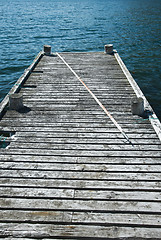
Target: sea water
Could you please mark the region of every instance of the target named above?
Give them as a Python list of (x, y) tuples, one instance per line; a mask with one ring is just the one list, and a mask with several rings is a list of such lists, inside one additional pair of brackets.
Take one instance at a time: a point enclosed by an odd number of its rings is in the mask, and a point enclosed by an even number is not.
[(44, 44), (48, 44), (52, 46), (52, 51), (65, 51), (69, 52), (74, 51), (103, 51), (104, 44), (112, 43), (117, 50), (136, 81), (147, 98), (159, 118), (161, 119), (161, 25), (161, 0), (33, 0), (0, 0), (0, 95), (1, 101), (23, 72), (31, 63), (38, 52), (42, 50)]

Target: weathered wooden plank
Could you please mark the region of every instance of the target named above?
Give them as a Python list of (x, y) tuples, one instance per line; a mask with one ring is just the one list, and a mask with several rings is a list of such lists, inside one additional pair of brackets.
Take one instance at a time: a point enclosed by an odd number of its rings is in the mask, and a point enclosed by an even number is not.
[[(87, 105), (86, 106), (83, 102), (81, 106), (81, 101), (77, 102), (71, 101), (68, 105), (63, 102), (54, 102), (51, 100), (50, 100), (45, 103), (45, 100), (39, 102), (39, 100), (34, 104), (33, 105), (35, 112), (36, 110), (36, 104), (37, 102), (37, 109), (38, 109), (42, 106), (44, 106), (44, 111), (49, 111), (49, 110), (54, 108), (55, 106), (55, 111), (57, 107), (62, 108), (62, 111), (66, 111), (64, 109), (65, 105), (68, 109), (75, 107), (76, 108), (75, 111), (81, 110), (83, 107), (90, 112), (94, 112), (95, 110), (95, 114), (99, 112), (97, 111), (101, 109), (100, 108), (88, 99), (84, 99), (84, 102), (85, 100)], [(117, 108), (118, 108), (121, 106), (121, 102), (119, 102), (113, 103), (113, 107), (111, 104), (112, 104), (112, 100), (110, 104), (110, 99), (106, 99), (108, 100), (101, 100), (102, 102), (106, 107), (106, 108), (110, 109), (111, 112), (116, 112)], [(125, 111), (125, 113), (126, 115), (128, 111), (129, 112), (129, 116), (131, 116), (130, 108), (130, 104), (123, 101), (122, 99), (122, 106)], [(25, 105), (29, 107), (32, 103), (32, 101), (24, 100)], [(118, 115), (122, 114), (122, 110), (120, 114), (118, 111), (117, 115)], [(50, 109), (49, 106), (50, 103), (52, 105)], [(58, 96), (55, 98), (59, 98), (62, 96)], [(33, 96), (29, 96), (30, 98)], [(126, 110), (124, 109), (127, 108)], [(33, 111), (33, 108), (32, 109)]]
[[(17, 238), (20, 240), (28, 240), (28, 238), (20, 237), (19, 236), (15, 238), (13, 237), (5, 237), (5, 235), (3, 239), (8, 240), (17, 240)], [(30, 240), (35, 240), (35, 238), (30, 238)], [(46, 238), (45, 240), (47, 240)]]
[[(66, 132), (75, 133), (73, 132), (82, 133), (104, 133), (119, 134), (120, 132), (112, 123), (110, 128), (102, 127), (92, 128), (94, 127), (74, 127), (70, 128), (63, 126), (65, 127), (60, 127), (54, 128), (51, 126), (44, 126), (43, 124), (40, 126), (27, 126), (27, 124), (22, 126), (14, 126), (14, 122), (12, 127), (6, 124), (6, 126), (2, 126), (0, 130), (1, 131), (22, 131), (31, 132), (29, 131), (38, 132), (47, 132), (45, 131), (52, 132), (62, 132), (60, 133)], [(150, 128), (149, 129), (143, 128), (131, 128), (127, 126), (126, 129), (124, 126), (124, 131), (128, 134), (149, 134), (154, 133), (154, 130)]]
[[(79, 120), (85, 119), (89, 119), (89, 121), (94, 121), (94, 122), (102, 120), (104, 120), (108, 122), (109, 120), (106, 115), (102, 114), (99, 114), (95, 113), (91, 114), (91, 112), (86, 113), (82, 114), (84, 115), (76, 113), (74, 115), (71, 111), (70, 115), (66, 113), (64, 112), (57, 114), (53, 111), (53, 112), (43, 110), (45, 111), (31, 111), (27, 113), (23, 113), (12, 111), (8, 111), (5, 115), (6, 117), (15, 118), (19, 117), (22, 118), (32, 118), (36, 119), (38, 117), (47, 117), (44, 115), (48, 115), (48, 118), (55, 118), (59, 119), (60, 122), (65, 120), (66, 119), (70, 120), (81, 119)], [(125, 123), (129, 121), (136, 123), (141, 123), (141, 125), (144, 121), (146, 122), (148, 121), (149, 123), (149, 120), (140, 118), (141, 117), (131, 117), (131, 115), (127, 113), (126, 115), (121, 113), (119, 113), (119, 114), (115, 112), (116, 113), (112, 115), (117, 119), (118, 122), (125, 122)], [(69, 116), (72, 115), (72, 118)]]
[(159, 227), (161, 224), (161, 217), (157, 215), (134, 214), (122, 214), (114, 213), (116, 214), (106, 213), (101, 213), (81, 212), (77, 212), (49, 211), (30, 211), (16, 210), (18, 211), (12, 210), (9, 211), (7, 210), (3, 211), (1, 211), (2, 214), (0, 220), (2, 222), (8, 221), (12, 222), (16, 222), (21, 221), (22, 223), (26, 222), (41, 223), (42, 221), (48, 223), (65, 222), (80, 223), (93, 224), (91, 223), (99, 224), (104, 223), (114, 225), (116, 224), (121, 225), (128, 225), (143, 226), (147, 227), (148, 225), (152, 227), (157, 226)]
[(120, 239), (120, 240), (124, 237), (126, 239), (131, 238), (143, 240), (144, 239), (160, 239), (161, 231), (161, 229), (157, 228), (150, 228), (128, 227), (111, 226), (107, 226), (75, 225), (71, 224), (65, 225), (59, 225), (47, 224), (49, 225), (41, 224), (37, 224), (33, 225), (28, 223), (21, 224), (15, 223), (11, 224), (7, 223), (2, 223), (1, 226), (0, 234), (4, 236), (8, 236), (13, 235), (11, 236), (15, 237), (19, 236), (19, 232), (21, 233), (21, 237), (26, 237), (31, 238), (33, 237), (39, 239), (37, 238), (51, 239), (51, 238), (59, 236), (63, 238), (68, 237), (72, 238), (73, 237), (76, 239), (82, 238), (87, 240), (89, 236), (94, 239), (109, 239), (111, 238), (116, 239)]
[[(40, 188), (38, 187), (52, 188), (81, 189), (86, 190), (84, 189), (94, 190), (92, 189), (99, 190), (105, 190), (136, 191), (134, 190), (141, 191), (152, 191), (156, 192), (161, 190), (160, 182), (156, 181), (157, 182), (143, 181), (120, 181), (122, 180), (116, 181), (112, 181), (108, 180), (104, 181), (97, 179), (97, 181), (93, 180), (74, 180), (70, 179), (70, 180), (66, 179), (66, 180), (59, 179), (53, 180), (55, 179), (26, 179), (20, 178), (18, 179), (14, 178), (8, 179), (10, 178), (1, 178), (1, 181), (0, 186), (3, 187), (10, 187), (14, 186), (21, 187), (35, 187)], [(96, 208), (94, 207), (93, 211)]]
[[(48, 90), (51, 92), (52, 88), (53, 90), (53, 94), (59, 90), (60, 93), (64, 93), (68, 91), (65, 90), (67, 89), (70, 91), (74, 90), (73, 91), (73, 95), (72, 96), (77, 93), (83, 94), (89, 97), (90, 99), (90, 97), (83, 86), (79, 84), (74, 82), (66, 83), (62, 81), (57, 79), (53, 85), (52, 80), (50, 84), (50, 78), (48, 82), (48, 83), (43, 82), (43, 78), (40, 82), (40, 79), (38, 82), (33, 80), (28, 82), (22, 86), (22, 90), (29, 92), (28, 90), (30, 90), (27, 88), (31, 88), (32, 92), (31, 93), (39, 89), (42, 93)], [(126, 93), (130, 92), (134, 94), (134, 93), (130, 87), (130, 86), (125, 83), (122, 84), (118, 81), (116, 81), (113, 85), (112, 83), (112, 78), (111, 81), (107, 81), (106, 79), (106, 83), (104, 86), (102, 82), (95, 83), (95, 85), (91, 83), (86, 81), (86, 83), (90, 89), (94, 91), (101, 96), (101, 93), (104, 93), (105, 96), (106, 91), (109, 90), (109, 94), (111, 95), (113, 94), (114, 96), (114, 90), (116, 93), (117, 91), (119, 95), (123, 95), (124, 94), (120, 91), (123, 89), (126, 90), (125, 95), (125, 96), (129, 95)], [(106, 94), (106, 97), (108, 97), (108, 94)], [(97, 86), (98, 84), (99, 86), (99, 87)], [(111, 86), (112, 84), (112, 87), (109, 86)]]
[[(44, 75), (35, 73), (31, 74), (30, 78), (21, 86), (23, 89), (23, 85), (24, 86), (31, 83), (35, 84), (38, 86), (40, 85), (36, 83), (45, 83), (45, 79), (47, 85), (50, 83), (57, 84), (55, 83), (61, 84), (65, 83), (66, 84), (78, 84), (78, 79), (76, 79), (76, 77), (69, 72), (66, 72), (66, 74), (60, 73), (58, 75), (56, 71), (51, 73), (49, 72), (45, 72)], [(105, 75), (101, 74), (99, 75), (93, 76), (92, 78), (89, 76), (83, 76), (83, 80), (88, 84), (91, 84), (91, 86), (96, 85), (96, 84), (99, 85), (99, 83), (104, 83), (104, 86), (107, 86), (109, 82), (111, 85), (112, 80), (114, 80), (114, 85), (120, 84), (119, 85), (121, 86), (125, 86), (124, 85), (129, 86), (129, 84), (127, 80), (124, 76), (118, 74), (114, 76), (110, 75)], [(54, 83), (52, 80), (54, 77)], [(122, 82), (124, 84), (122, 85), (121, 84)], [(84, 88), (84, 92), (86, 91)], [(93, 82), (93, 85), (92, 84)], [(112, 87), (111, 88), (112, 90)]]
[[(82, 122), (75, 122), (75, 120), (74, 120), (71, 122), (57, 122), (56, 119), (51, 118), (51, 120), (49, 123), (44, 121), (47, 119), (45, 117), (44, 120), (39, 118), (35, 119), (31, 118), (23, 119), (19, 118), (21, 119), (15, 119), (13, 122), (13, 119), (6, 119), (1, 121), (1, 126), (8, 125), (14, 126), (18, 125), (31, 126), (40, 126), (44, 127), (46, 124), (46, 127), (50, 127), (51, 126), (55, 128), (59, 127), (66, 128), (64, 127), (73, 128), (80, 128), (78, 127), (85, 128), (116, 128), (114, 124), (108, 119), (108, 121), (99, 122), (99, 120), (95, 122), (89, 122), (89, 121), (84, 123)], [(147, 129), (153, 129), (151, 125), (150, 124), (143, 121), (143, 123), (141, 124), (134, 122), (126, 124), (127, 123), (123, 123), (121, 124), (125, 127), (136, 129), (134, 128)]]
[(97, 164), (121, 164), (119, 165), (128, 164), (134, 164), (141, 165), (146, 164), (153, 165), (160, 164), (160, 157), (145, 156), (141, 157), (142, 156), (128, 157), (119, 156), (117, 157), (92, 157), (88, 156), (84, 157), (68, 156), (44, 156), (39, 154), (39, 155), (32, 156), (28, 155), (21, 155), (17, 154), (13, 155), (8, 154), (8, 155), (1, 153), (0, 157), (0, 161), (3, 162), (21, 162), (46, 163), (66, 163), (64, 162), (70, 163), (74, 163), (74, 162), (86, 164), (86, 163)]
[(11, 149), (15, 148), (24, 149), (37, 149), (60, 150), (82, 150), (82, 148), (85, 152), (86, 150), (95, 151), (110, 151), (115, 150), (136, 151), (156, 151), (161, 150), (161, 145), (132, 145), (130, 144), (128, 145), (124, 143), (120, 144), (117, 143), (113, 144), (107, 143), (109, 144), (103, 143), (105, 144), (97, 144), (97, 141), (95, 141), (95, 143), (91, 144), (87, 144), (64, 143), (58, 143), (44, 142), (46, 143), (34, 142), (32, 143), (24, 142), (20, 144), (19, 142), (15, 141), (16, 142), (11, 142), (8, 148)]
[[(122, 139), (116, 138), (79, 138), (73, 137), (73, 138), (68, 135), (68, 138), (66, 135), (66, 138), (60, 137), (59, 136), (55, 137), (51, 135), (51, 136), (45, 135), (47, 136), (32, 136), (32, 134), (29, 136), (24, 136), (19, 134), (19, 136), (17, 135), (7, 139), (9, 142), (14, 142), (19, 143), (19, 146), (22, 143), (44, 143), (61, 144), (59, 143), (64, 144), (95, 144), (97, 141), (97, 144), (103, 144), (107, 145), (108, 144), (112, 145), (117, 144), (115, 145), (121, 144), (125, 144), (126, 142), (126, 141), (123, 137)], [(148, 139), (138, 139), (134, 138), (136, 139), (132, 139), (133, 145), (137, 145), (138, 148), (141, 145), (145, 147), (145, 145), (152, 147), (156, 145), (156, 147), (160, 146), (160, 142), (159, 140), (154, 138)]]
[[(62, 222), (66, 223), (68, 222), (70, 223), (72, 219), (72, 216), (73, 212), (61, 211), (33, 211), (13, 210), (1, 210), (0, 221), (1, 222), (6, 222), (6, 221), (11, 223), (13, 222), (17, 222), (21, 223), (28, 222), (35, 224), (44, 222), (45, 223), (55, 223)], [(156, 219), (158, 219), (157, 216)], [(156, 221), (155, 219), (154, 221)]]
[[(31, 97), (27, 98), (29, 99), (24, 98), (24, 104), (29, 104), (34, 103), (33, 106), (37, 104), (39, 106), (44, 105), (44, 107), (48, 105), (48, 104), (52, 104), (56, 108), (59, 103), (61, 106), (66, 105), (68, 104), (69, 106), (67, 107), (74, 106), (78, 105), (78, 103), (85, 107), (86, 109), (90, 107), (95, 109), (99, 108), (98, 107), (94, 102), (87, 99), (86, 100), (86, 104), (84, 100), (84, 102), (80, 102), (80, 101), (78, 98), (77, 100), (73, 99), (74, 100), (70, 99), (71, 100), (65, 99), (65, 98), (61, 100), (62, 99), (52, 98), (49, 97), (47, 101), (47, 99), (31, 99)], [(122, 107), (126, 107), (129, 108), (130, 104), (130, 100), (127, 101), (123, 99), (117, 99), (113, 105), (113, 106), (118, 107), (120, 105), (122, 105)], [(106, 106), (110, 106), (111, 105), (113, 100), (112, 99), (108, 99), (108, 102), (105, 102)]]
[[(43, 75), (31, 74), (29, 79), (27, 81), (22, 87), (23, 88), (24, 86), (32, 83), (37, 85), (38, 87), (40, 82), (40, 84), (51, 84), (57, 86), (57, 84), (60, 85), (64, 85), (77, 84), (79, 83), (75, 76), (69, 76), (68, 78), (68, 82), (65, 76), (61, 76), (61, 78), (57, 77), (59, 78), (54, 79), (54, 83), (50, 74), (46, 73)], [(115, 78), (115, 81), (112, 80), (114, 79), (107, 76), (106, 77), (104, 76), (105, 77), (91, 79), (92, 78), (83, 78), (83, 79), (88, 85), (92, 87), (101, 84), (102, 86), (106, 86), (110, 83), (111, 85), (112, 81), (115, 87), (115, 85), (120, 86), (129, 86), (129, 83), (126, 78)]]
[(82, 199), (80, 198), (86, 199), (84, 198), (93, 199), (103, 199), (101, 200), (112, 199), (119, 200), (123, 199), (136, 200), (140, 201), (140, 200), (144, 201), (148, 200), (149, 201), (157, 201), (159, 202), (161, 198), (161, 196), (159, 192), (141, 191), (137, 192), (132, 190), (133, 191), (114, 191), (116, 190), (110, 191), (106, 191), (98, 190), (100, 191), (92, 190), (75, 190), (74, 197), (77, 198)]
[(86, 211), (103, 211), (107, 212), (111, 211), (116, 212), (147, 213), (160, 213), (160, 203), (156, 202), (152, 202), (148, 201), (144, 202), (132, 201), (133, 202), (127, 201), (115, 201), (111, 200), (107, 201), (95, 200), (78, 200), (74, 199), (70, 200), (50, 199), (51, 200), (45, 199), (38, 199), (12, 198), (0, 198), (0, 208), (13, 209), (37, 209), (42, 209), (61, 210), (65, 209), (71, 211), (79, 211), (77, 210)]
[[(66, 99), (65, 99), (62, 101), (55, 99), (53, 99), (49, 97), (49, 99), (31, 99), (32, 98), (26, 99), (24, 97), (24, 104), (31, 104), (39, 106), (44, 105), (44, 107), (48, 106), (48, 104), (52, 104), (56, 109), (60, 103), (60, 107), (62, 106), (66, 106), (70, 107), (77, 106), (79, 110), (78, 101), (80, 100), (75, 101), (75, 99), (69, 101)], [(125, 107), (128, 108), (130, 107), (130, 100), (128, 101), (124, 101), (124, 99), (119, 99), (121, 100), (115, 100), (117, 101), (113, 102), (113, 106), (118, 107), (120, 105), (125, 108)], [(81, 103), (81, 106), (87, 109), (90, 107), (93, 108), (97, 109), (98, 107), (95, 103), (91, 102), (86, 99), (86, 103), (84, 102)], [(113, 100), (112, 99), (108, 99), (108, 104), (106, 101), (106, 106), (110, 106), (111, 105)]]
[[(54, 123), (55, 123), (55, 125), (61, 124), (62, 125), (67, 125), (67, 123), (68, 121), (68, 124), (76, 125), (80, 125), (88, 126), (88, 125), (92, 126), (97, 124), (98, 126), (102, 125), (112, 127), (111, 120), (107, 118), (103, 118), (99, 117), (100, 118), (84, 117), (80, 117), (80, 118), (77, 116), (70, 118), (70, 116), (65, 117), (64, 115), (59, 116), (55, 115), (49, 115), (48, 118), (49, 122)], [(148, 120), (140, 119), (122, 119), (122, 118), (117, 121), (123, 126), (138, 127), (144, 127), (142, 128), (149, 127), (147, 128), (151, 127), (152, 128), (149, 121)], [(31, 116), (27, 115), (19, 114), (18, 117), (19, 117), (19, 121), (21, 124), (24, 123), (28, 122), (28, 123), (32, 122), (37, 123), (41, 123), (39, 122), (45, 123), (46, 119), (46, 116), (42, 116), (40, 120), (40, 118), (41, 114), (37, 115), (38, 116), (30, 115)], [(18, 122), (16, 114), (5, 115), (5, 120), (1, 121), (3, 123), (11, 121), (12, 118), (12, 122)], [(61, 120), (60, 118), (61, 116)]]
[(21, 197), (25, 198), (29, 197), (36, 198), (49, 198), (47, 199), (54, 198), (62, 198), (67, 199), (65, 198), (73, 199), (74, 197), (74, 190), (72, 189), (53, 189), (41, 188), (43, 189), (37, 188), (29, 188), (24, 186), (24, 188), (21, 188), (5, 187), (6, 188), (0, 187), (1, 197)]
[[(47, 131), (43, 132), (36, 132), (31, 130), (26, 133), (22, 131), (16, 132), (16, 135), (14, 135), (10, 138), (9, 138), (4, 141), (14, 142), (14, 139), (17, 139), (17, 142), (19, 137), (23, 139), (24, 137), (24, 141), (25, 143), (25, 138), (30, 138), (34, 139), (35, 137), (35, 143), (36, 141), (37, 143), (36, 138), (41, 138), (41, 141), (45, 142), (49, 142), (46, 140), (50, 138), (55, 140), (56, 143), (58, 138), (59, 140), (64, 138), (64, 143), (66, 143), (71, 140), (75, 145), (78, 138), (81, 141), (83, 137), (85, 138), (84, 143), (87, 141), (88, 143), (90, 142), (98, 140), (99, 144), (99, 140), (106, 144), (108, 144), (108, 143), (111, 138), (111, 144), (114, 143), (114, 145), (116, 140), (118, 144), (123, 144), (123, 143), (127, 144), (127, 141), (118, 133), (82, 133), (76, 132), (72, 133), (68, 132), (52, 132)], [(133, 134), (128, 134), (128, 136), (131, 140), (133, 144), (136, 147), (132, 149), (135, 150), (139, 144), (139, 140), (141, 142), (142, 140), (143, 145), (147, 143), (143, 140), (147, 138), (148, 138), (147, 142), (149, 144), (153, 145), (154, 142), (158, 140), (155, 134), (145, 134), (143, 139), (142, 137), (143, 133), (137, 134), (138, 135), (131, 133)], [(15, 129), (6, 129), (6, 128), (3, 130), (9, 130), (9, 132)], [(3, 134), (3, 131), (0, 133)], [(158, 144), (160, 144), (159, 141)]]
[[(104, 172), (109, 172), (107, 173), (114, 172), (133, 172), (152, 173), (152, 172), (156, 173), (160, 173), (160, 164), (152, 165), (147, 164), (141, 165), (132, 164), (128, 165), (122, 164), (123, 165), (115, 164), (97, 164), (85, 163), (87, 164), (75, 163), (69, 164), (65, 163), (63, 164), (55, 163), (49, 164), (45, 163), (24, 163), (2, 162), (4, 163), (0, 163), (0, 168), (3, 169), (24, 169), (28, 170), (30, 169), (35, 170), (33, 169), (40, 170), (51, 170), (78, 171), (92, 171), (96, 172), (98, 171), (100, 175)], [(72, 171), (71, 174), (72, 176)]]
[(92, 200), (117, 200), (128, 201), (126, 200), (135, 201), (151, 201), (160, 202), (161, 198), (161, 196), (159, 192), (141, 191), (132, 191), (134, 190), (128, 191), (118, 191), (114, 190), (112, 191), (108, 190), (104, 191), (100, 190), (99, 191), (93, 190), (80, 190), (58, 189), (52, 189), (44, 188), (40, 186), (39, 188), (34, 187), (30, 188), (26, 186), (24, 186), (21, 188), (16, 187), (12, 186), (14, 187), (6, 187), (4, 188), (0, 187), (0, 191), (4, 190), (3, 191), (1, 195), (1, 197), (15, 197), (19, 198), (19, 197), (23, 198), (52, 199), (82, 199), (87, 200), (85, 199)]
[[(88, 92), (83, 91), (79, 91), (76, 89), (75, 91), (71, 90), (71, 89), (67, 91), (63, 89), (63, 91), (61, 88), (61, 92), (57, 90), (54, 89), (56, 88), (52, 89), (54, 90), (48, 89), (49, 90), (40, 88), (37, 87), (37, 89), (33, 88), (27, 88), (27, 87), (21, 89), (21, 94), (22, 92), (25, 97), (25, 95), (30, 96), (43, 96), (44, 94), (44, 97), (49, 96), (54, 96), (56, 97), (57, 95), (62, 96), (68, 96), (73, 97), (78, 96), (82, 98), (82, 101), (86, 96), (86, 98), (91, 99), (93, 99), (86, 93)], [(125, 97), (134, 96), (136, 95), (132, 92), (127, 91), (123, 94), (124, 93), (120, 91), (119, 93), (117, 90), (117, 97), (116, 94), (116, 90), (110, 90), (110, 93), (109, 91), (107, 96), (107, 91), (102, 91), (101, 93), (95, 90), (96, 93), (98, 98), (105, 99), (114, 98), (114, 99), (118, 98), (122, 98), (123, 96)]]
[(9, 178), (33, 178), (38, 179), (42, 178), (49, 179), (79, 179), (84, 180), (82, 179), (89, 180), (95, 180), (99, 179), (102, 180), (117, 181), (122, 180), (127, 181), (131, 180), (132, 181), (138, 180), (136, 181), (161, 181), (160, 175), (161, 174), (157, 172), (149, 173), (130, 172), (131, 173), (123, 172), (107, 172), (99, 172), (92, 170), (90, 172), (86, 172), (79, 170), (74, 171), (66, 170), (65, 171), (61, 170), (46, 170), (40, 169), (36, 170), (31, 168), (30, 169), (26, 168), (19, 169), (11, 168), (7, 169), (5, 168), (2, 170), (0, 170), (1, 178), (4, 177)]
[[(85, 64), (70, 63), (70, 65), (74, 71), (79, 70), (90, 72), (94, 70), (92, 69), (97, 69), (99, 67), (100, 70), (115, 70), (122, 73), (122, 72), (119, 65), (117, 63), (115, 64), (111, 64), (105, 65), (103, 61), (102, 60), (102, 65), (101, 62), (95, 62), (95, 66), (94, 68), (94, 64), (89, 64), (89, 61), (88, 64), (83, 63)], [(49, 65), (49, 63), (46, 65), (47, 64), (41, 65), (40, 64), (36, 66), (36, 68), (32, 71), (35, 72), (33, 71), (38, 71), (42, 69), (45, 70), (55, 70), (60, 69), (60, 70), (64, 69), (63, 70), (67, 68), (68, 67), (64, 64), (60, 63), (59, 64), (51, 63)]]
[[(58, 111), (56, 110), (64, 111), (64, 109), (74, 111), (80, 111), (84, 110), (84, 112), (87, 111), (94, 112), (94, 111), (96, 112), (100, 110), (101, 112), (101, 110), (98, 106), (94, 106), (86, 105), (83, 107), (83, 106), (72, 103), (67, 105), (62, 103), (63, 104), (57, 104), (51, 103), (51, 105), (43, 103), (35, 104), (30, 102), (26, 102), (26, 103), (28, 107), (32, 107), (32, 110), (41, 110), (43, 107), (45, 110)], [(127, 105), (123, 104), (121, 109), (121, 104), (113, 104), (113, 106), (107, 104), (105, 105), (110, 107), (108, 108), (112, 111), (117, 110), (115, 109), (120, 108), (120, 112), (124, 112), (124, 113), (128, 112), (131, 113), (131, 110), (129, 105)]]
[(72, 222), (75, 223), (80, 223), (93, 224), (91, 223), (100, 224), (100, 223), (104, 224), (104, 223), (113, 225), (115, 224), (122, 225), (126, 225), (147, 226), (145, 227), (149, 226), (150, 227), (155, 226), (159, 227), (161, 224), (161, 216), (140, 214), (118, 214), (104, 213), (100, 213), (82, 212), (74, 212), (73, 216), (72, 217)]
[[(51, 115), (57, 115), (61, 114), (70, 116), (74, 115), (78, 117), (78, 116), (87, 115), (92, 115), (94, 119), (94, 117), (100, 115), (104, 117), (105, 116), (106, 116), (104, 112), (98, 109), (96, 110), (91, 110), (85, 111), (82, 109), (77, 110), (75, 109), (70, 109), (70, 111), (62, 108), (59, 109), (59, 111), (55, 111), (54, 106), (53, 109), (52, 106), (47, 109), (42, 107), (43, 108), (35, 108), (37, 107), (30, 109), (33, 110), (28, 113), (25, 113), (29, 115), (31, 114), (33, 115), (42, 114), (40, 113), (47, 115), (53, 114)], [(122, 111), (119, 112), (119, 115), (115, 108), (112, 112), (111, 110), (111, 114), (114, 115), (128, 117), (128, 114), (130, 117), (131, 113), (127, 110), (126, 112)]]
[[(35, 124), (37, 123), (39, 124), (42, 122), (43, 125), (45, 123), (45, 119), (48, 118), (48, 119), (51, 124), (55, 124), (55, 126), (59, 126), (57, 125), (63, 126), (67, 125), (68, 126), (74, 126), (74, 125), (78, 126), (82, 126), (84, 125), (85, 127), (90, 126), (103, 126), (111, 128), (113, 125), (109, 119), (98, 117), (92, 119), (92, 116), (80, 116), (80, 119), (78, 115), (76, 116), (72, 115), (72, 119), (69, 114), (65, 119), (65, 115), (59, 114), (61, 115), (53, 115), (43, 116), (42, 119), (40, 119), (41, 115), (41, 113), (40, 113), (36, 115), (25, 115), (21, 114), (19, 118), (19, 122), (22, 124), (28, 123), (28, 124), (32, 122)], [(153, 129), (150, 124), (149, 121), (136, 119), (137, 120), (132, 120), (120, 118), (119, 120), (118, 118), (118, 123), (123, 127), (130, 127), (128, 126), (135, 128), (149, 128)], [(15, 114), (12, 119), (12, 115), (1, 122), (4, 123), (4, 124), (10, 122), (11, 124), (11, 120), (13, 120), (12, 122), (18, 123), (17, 119), (16, 114)], [(155, 134), (154, 130), (153, 132), (153, 136)], [(68, 125), (67, 123), (68, 121)]]
[[(53, 84), (49, 82), (48, 83), (42, 82), (39, 81), (38, 83), (36, 82), (37, 83), (39, 88), (42, 87), (40, 88), (48, 89), (50, 86), (50, 91), (51, 89), (51, 87), (55, 89), (63, 90), (70, 89), (72, 90), (73, 88), (73, 93), (76, 89), (78, 92), (79, 88), (81, 91), (84, 91), (83, 86), (78, 83), (55, 83)], [(111, 82), (107, 82), (106, 85), (101, 84), (103, 83), (98, 83), (99, 85), (99, 89), (98, 86), (91, 83), (89, 84), (88, 82), (88, 86), (93, 90), (102, 91), (108, 90), (110, 89), (111, 91), (110, 85), (112, 85), (112, 90), (114, 90), (118, 91), (123, 89), (128, 91), (132, 89), (131, 88), (130, 85), (124, 84), (117, 84), (119, 83), (112, 84), (112, 80)], [(27, 81), (26, 85), (24, 83), (24, 87), (27, 86), (28, 86), (29, 83)], [(30, 84), (32, 83), (31, 81)]]
[[(48, 91), (54, 90), (54, 92), (59, 91), (59, 93), (61, 89), (61, 92), (66, 92), (70, 91), (74, 92), (76, 89), (76, 92), (80, 92), (84, 93), (85, 91), (83, 87), (84, 86), (78, 85), (80, 86), (75, 86), (75, 90), (74, 87), (74, 85), (65, 85), (67, 86), (61, 85), (54, 85), (48, 84), (50, 85), (46, 84), (47, 85), (43, 84), (41, 84), (43, 85), (39, 84), (41, 85), (37, 88), (40, 88), (41, 86), (41, 90), (42, 92), (46, 91), (50, 90)], [(117, 86), (119, 85), (115, 86), (115, 84), (112, 89), (107, 85), (106, 87), (102, 87), (101, 89), (101, 86), (98, 90), (98, 87), (94, 86), (90, 89), (94, 91), (97, 93), (99, 90), (99, 95), (101, 92), (106, 93), (108, 91), (113, 92), (117, 92), (121, 94), (121, 91), (127, 91), (127, 93), (134, 93), (132, 89), (128, 86)], [(24, 89), (25, 91), (25, 88)]]
[(146, 157), (148, 156), (161, 157), (161, 155), (160, 151), (156, 150), (152, 151), (153, 150), (145, 151), (135, 150), (131, 151), (123, 149), (124, 150), (107, 150), (103, 151), (93, 150), (86, 150), (82, 149), (78, 150), (72, 149), (67, 150), (59, 149), (61, 150), (45, 149), (32, 149), (22, 148), (22, 149), (14, 147), (13, 148), (9, 148), (9, 145), (8, 148), (6, 150), (4, 149), (1, 150), (4, 155), (4, 153), (7, 155), (15, 155), (19, 154), (24, 155), (31, 155), (52, 156), (70, 156), (81, 157), (79, 156), (86, 157), (90, 156), (93, 157), (111, 157), (109, 156), (118, 157), (120, 156), (125, 157), (135, 157), (139, 156)]

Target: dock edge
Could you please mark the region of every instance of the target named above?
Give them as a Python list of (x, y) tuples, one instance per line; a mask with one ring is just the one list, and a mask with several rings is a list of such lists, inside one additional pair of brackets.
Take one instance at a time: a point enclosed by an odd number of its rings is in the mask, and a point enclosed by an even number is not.
[(124, 63), (116, 50), (115, 49), (114, 54), (115, 58), (117, 61), (122, 70), (130, 84), (134, 91), (137, 97), (142, 97), (144, 100), (146, 110), (147, 109), (151, 111), (152, 111), (152, 115), (149, 116), (149, 120), (160, 140), (161, 142), (161, 124), (154, 111), (147, 100), (143, 93), (134, 79)]
[(41, 52), (39, 52), (37, 56), (35, 58), (32, 63), (28, 68), (24, 70), (24, 72), (16, 82), (13, 86), (9, 92), (5, 97), (0, 104), (0, 120), (2, 116), (9, 101), (9, 95), (13, 94), (18, 92), (21, 87), (21, 86), (27, 79), (31, 73), (31, 72), (36, 66), (42, 57), (43, 57), (44, 53), (42, 50)]

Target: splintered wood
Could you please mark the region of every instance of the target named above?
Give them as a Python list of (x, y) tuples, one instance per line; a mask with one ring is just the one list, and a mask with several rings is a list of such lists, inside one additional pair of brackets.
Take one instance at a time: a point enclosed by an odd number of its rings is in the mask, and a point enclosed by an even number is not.
[[(8, 109), (5, 105), (7, 97), (0, 107), (3, 112), (0, 124), (0, 132), (6, 145), (1, 144), (0, 156), (0, 238), (13, 240), (18, 239), (94, 239), (161, 239), (161, 231), (160, 203), (161, 199), (160, 187), (161, 142), (149, 119), (144, 119), (131, 113), (131, 99), (138, 97), (139, 91), (137, 86), (137, 94), (135, 88), (119, 63), (117, 53), (110, 55), (102, 53), (61, 53), (61, 58), (55, 54), (45, 55), (41, 52), (36, 61), (25, 75), (25, 79), (18, 80), (19, 86), (14, 91), (23, 94), (23, 108), (18, 111)], [(129, 139), (128, 141), (116, 125), (106, 114), (77, 78), (79, 76), (114, 119)], [(66, 65), (64, 61), (71, 67), (73, 71)]]

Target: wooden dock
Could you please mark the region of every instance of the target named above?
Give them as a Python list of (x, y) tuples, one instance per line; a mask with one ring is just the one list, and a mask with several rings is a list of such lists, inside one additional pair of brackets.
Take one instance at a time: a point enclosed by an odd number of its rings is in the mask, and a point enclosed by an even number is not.
[[(45, 54), (42, 50), (36, 58), (30, 67), (26, 70), (2, 102), (0, 106), (1, 119), (0, 124), (0, 166), (0, 238), (7, 239), (41, 239), (45, 240), (54, 239), (87, 239), (91, 240), (110, 239), (161, 239), (161, 184), (161, 125), (141, 91), (130, 74), (116, 51), (112, 54), (106, 54), (102, 52)], [(145, 118), (131, 114), (131, 100), (135, 97), (143, 97), (145, 106), (145, 110), (148, 114)], [(9, 106), (9, 97), (16, 93), (23, 96), (24, 107), (19, 110), (11, 110)], [(111, 115), (128, 137), (129, 142), (79, 80), (78, 77), (82, 80)]]

